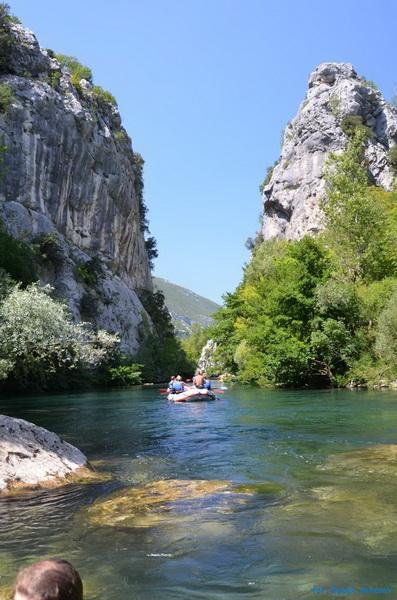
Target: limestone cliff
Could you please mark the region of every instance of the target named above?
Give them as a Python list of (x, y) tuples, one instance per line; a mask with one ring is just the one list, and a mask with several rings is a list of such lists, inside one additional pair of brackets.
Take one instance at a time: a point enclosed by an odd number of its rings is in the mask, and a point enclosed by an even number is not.
[[(111, 97), (100, 93), (85, 79), (75, 82), (69, 70), (54, 58), (53, 53), (40, 47), (33, 33), (19, 25), (10, 24), (11, 50), (6, 67), (0, 78), (0, 84), (8, 86), (12, 93), (10, 104), (0, 112), (0, 133), (5, 150), (0, 185), (0, 217), (8, 232), (44, 248), (44, 256), (38, 265), (41, 282), (53, 284), (57, 295), (67, 300), (75, 319), (91, 320), (95, 326), (120, 332), (124, 349), (133, 353), (138, 347), (138, 328), (143, 319), (148, 322), (143, 308), (136, 294), (138, 288), (152, 289), (151, 277), (142, 224), (144, 220), (137, 186), (141, 185), (136, 159), (128, 136), (122, 127), (119, 112)], [(93, 276), (87, 277), (87, 269)]]
[(264, 238), (281, 237), (289, 239), (298, 239), (307, 233), (314, 234), (323, 228), (320, 203), (324, 195), (323, 169), (325, 161), (330, 152), (342, 151), (348, 139), (343, 129), (343, 124), (348, 116), (356, 116), (372, 131), (367, 150), (369, 171), (374, 183), (388, 190), (392, 187), (394, 175), (388, 160), (388, 151), (397, 141), (397, 110), (388, 104), (374, 85), (358, 75), (350, 64), (340, 63), (322, 63), (310, 75), (308, 92), (295, 117), (287, 126), (284, 133), (281, 155), (273, 170), (270, 180), (263, 190), (264, 214), (262, 232)]

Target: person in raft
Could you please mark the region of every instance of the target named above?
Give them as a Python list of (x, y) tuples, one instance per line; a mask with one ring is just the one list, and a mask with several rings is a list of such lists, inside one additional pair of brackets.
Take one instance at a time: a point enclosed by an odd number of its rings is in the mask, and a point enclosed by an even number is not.
[(197, 370), (195, 375), (193, 378), (193, 384), (196, 388), (203, 389), (205, 386), (205, 378), (202, 370)]
[(83, 600), (83, 586), (81, 578), (78, 572), (68, 561), (58, 558), (51, 558), (46, 560), (42, 560), (20, 570), (18, 574), (14, 588), (13, 600)]
[(203, 373), (204, 381), (204, 388), (210, 391), (212, 389), (211, 382), (207, 375), (208, 374)]
[(176, 377), (175, 376), (171, 376), (170, 381), (168, 384), (167, 391), (168, 393), (172, 393), (173, 385), (175, 381)]
[(170, 392), (176, 394), (181, 393), (185, 391), (185, 385), (180, 375), (178, 375), (173, 382), (171, 387), (170, 388)]

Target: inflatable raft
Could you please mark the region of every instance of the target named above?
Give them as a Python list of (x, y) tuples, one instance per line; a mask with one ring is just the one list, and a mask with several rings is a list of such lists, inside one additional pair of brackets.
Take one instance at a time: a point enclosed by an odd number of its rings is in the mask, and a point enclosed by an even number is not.
[(211, 401), (216, 400), (216, 395), (211, 391), (206, 389), (196, 388), (188, 388), (183, 392), (177, 393), (172, 393), (168, 394), (167, 399), (176, 402), (184, 402), (207, 401)]

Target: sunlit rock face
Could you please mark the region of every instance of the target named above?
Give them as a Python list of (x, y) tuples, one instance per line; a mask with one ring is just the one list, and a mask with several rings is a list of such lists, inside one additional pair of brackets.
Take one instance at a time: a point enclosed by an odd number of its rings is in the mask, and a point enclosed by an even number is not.
[(397, 142), (397, 111), (385, 101), (381, 94), (356, 73), (350, 63), (321, 63), (310, 76), (307, 94), (296, 115), (287, 126), (284, 133), (281, 155), (270, 180), (263, 192), (264, 211), (262, 233), (265, 239), (275, 238), (298, 239), (307, 234), (315, 234), (323, 228), (322, 215), (320, 205), (325, 196), (323, 174), (325, 161), (331, 152), (340, 151), (345, 147), (347, 138), (341, 127), (344, 117), (351, 115), (359, 116), (372, 133), (366, 153), (372, 181), (387, 190), (392, 189), (394, 176), (387, 158), (389, 148)]
[[(57, 261), (48, 260), (41, 265), (40, 277), (43, 282), (53, 284), (59, 296), (66, 299), (76, 320), (82, 318), (110, 331), (121, 331), (123, 348), (133, 353), (138, 347), (138, 328), (145, 313), (136, 293), (137, 288), (151, 289), (151, 276), (141, 223), (140, 207), (136, 192), (136, 175), (134, 169), (134, 156), (129, 138), (123, 129), (117, 107), (94, 97), (91, 84), (84, 80), (80, 80), (80, 92), (72, 85), (70, 73), (39, 46), (33, 33), (18, 25), (11, 25), (16, 42), (9, 64), (9, 73), (0, 77), (0, 83), (11, 86), (13, 98), (8, 110), (0, 113), (0, 128), (5, 152), (0, 185), (0, 217), (11, 234), (29, 241), (37, 240), (43, 235), (56, 234), (60, 250)], [(87, 296), (87, 287), (76, 275), (76, 267), (94, 257), (99, 260), (101, 275), (98, 285)]]

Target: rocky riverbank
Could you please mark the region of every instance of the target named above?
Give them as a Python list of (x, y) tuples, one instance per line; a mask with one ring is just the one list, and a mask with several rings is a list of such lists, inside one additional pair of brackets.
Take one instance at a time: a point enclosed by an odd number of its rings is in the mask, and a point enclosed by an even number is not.
[(58, 435), (27, 421), (6, 416), (0, 414), (0, 494), (27, 488), (55, 487), (67, 483), (95, 479), (96, 475), (89, 465), (87, 458), (80, 450), (61, 439)]

